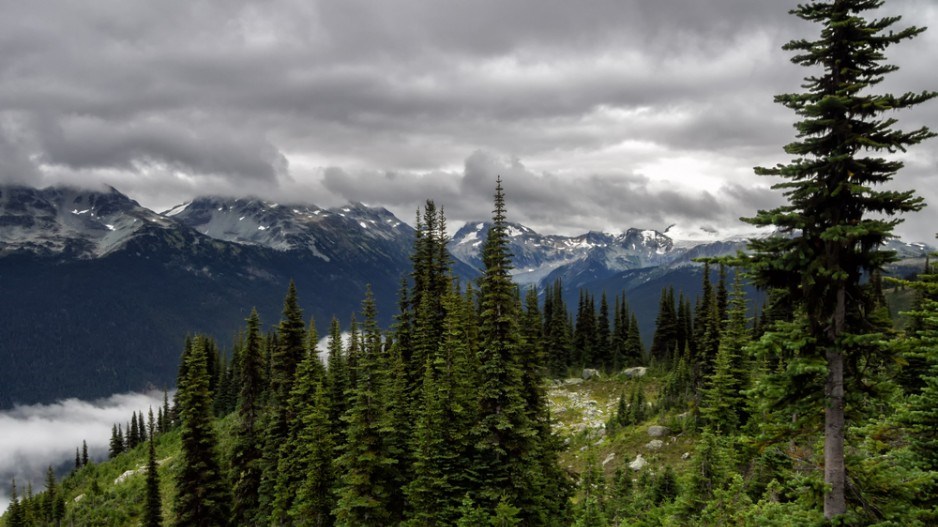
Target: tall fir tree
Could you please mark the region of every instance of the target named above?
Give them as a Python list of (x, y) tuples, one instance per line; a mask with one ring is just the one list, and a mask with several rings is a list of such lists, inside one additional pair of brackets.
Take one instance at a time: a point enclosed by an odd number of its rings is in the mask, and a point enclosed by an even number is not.
[[(362, 525), (392, 525), (396, 519), (391, 507), (392, 495), (401, 489), (391, 489), (391, 472), (397, 460), (387, 456), (382, 429), (382, 390), (385, 371), (380, 371), (380, 336), (373, 333), (373, 321), (376, 317), (373, 297), (369, 291), (363, 303), (366, 332), (363, 344), (351, 368), (354, 379), (350, 393), (351, 399), (349, 409), (345, 416), (347, 425), (346, 440), (336, 464), (340, 476), (337, 494), (336, 525), (343, 527), (350, 527)], [(353, 334), (353, 346), (359, 346), (354, 342), (358, 337)]]
[(231, 479), (233, 486), (232, 525), (254, 525), (258, 504), (258, 495), (262, 474), (262, 450), (264, 435), (262, 428), (262, 421), (264, 382), (263, 374), (264, 370), (259, 314), (253, 309), (247, 321), (247, 328), (240, 356), (239, 381), (240, 391), (238, 399), (237, 424), (231, 461)]
[(651, 359), (660, 364), (666, 364), (670, 358), (670, 354), (677, 342), (677, 315), (673, 288), (663, 288), (661, 294), (656, 322), (656, 327), (650, 350)]
[[(144, 527), (162, 527), (163, 521), (157, 458), (154, 435), (151, 432), (148, 443), (148, 451), (147, 470), (145, 488), (143, 522)], [(151, 430), (155, 429), (155, 423), (151, 409), (149, 415), (149, 422)]]
[(796, 112), (801, 119), (797, 124), (798, 139), (784, 148), (795, 159), (773, 168), (758, 168), (756, 173), (787, 179), (773, 187), (784, 191), (788, 204), (769, 211), (761, 211), (746, 221), (759, 226), (775, 226), (785, 235), (751, 240), (752, 270), (758, 285), (767, 288), (783, 288), (805, 308), (808, 335), (815, 340), (805, 354), (823, 359), (827, 372), (824, 393), (824, 477), (825, 483), (824, 516), (830, 520), (847, 513), (845, 453), (845, 368), (851, 357), (853, 336), (864, 333), (862, 308), (867, 293), (861, 285), (862, 275), (876, 271), (895, 256), (879, 248), (899, 221), (895, 215), (920, 209), (924, 204), (910, 191), (880, 190), (902, 168), (902, 162), (874, 155), (901, 151), (934, 135), (925, 128), (907, 132), (894, 129), (895, 119), (883, 117), (884, 112), (911, 108), (935, 96), (935, 92), (909, 93), (898, 95), (872, 93), (871, 89), (898, 67), (884, 63), (884, 49), (922, 33), (922, 28), (891, 29), (898, 17), (864, 18), (864, 13), (882, 7), (883, 0), (836, 0), (801, 4), (791, 12), (799, 18), (823, 26), (817, 40), (800, 39), (789, 42), (783, 49), (796, 52), (792, 62), (821, 71), (806, 78), (805, 92), (779, 95), (775, 100)]
[(309, 410), (309, 405), (319, 387), (325, 380), (326, 370), (319, 358), (316, 346), (318, 339), (315, 322), (311, 320), (309, 325), (307, 343), (303, 358), (297, 367), (288, 402), (288, 413), (290, 417), (287, 436), (279, 448), (275, 496), (272, 508), (271, 523), (278, 525), (287, 525), (291, 523), (291, 511), (294, 507), (294, 500), (298, 488), (310, 469), (306, 464), (312, 447), (305, 439), (305, 425), (301, 415)]
[(299, 441), (305, 448), (299, 455), (298, 462), (306, 468), (305, 476), (297, 487), (295, 500), (290, 511), (290, 516), (294, 525), (314, 527), (331, 527), (334, 523), (334, 511), (336, 499), (334, 491), (336, 475), (335, 469), (336, 441), (330, 420), (331, 408), (330, 393), (322, 381), (317, 385), (314, 395), (298, 416), (302, 424)]
[(181, 527), (196, 525), (210, 527), (227, 525), (230, 513), (229, 489), (219, 466), (216, 449), (217, 442), (213, 428), (213, 406), (208, 386), (209, 375), (205, 358), (207, 339), (198, 336), (192, 343), (191, 352), (187, 354), (186, 376), (182, 393), (178, 394), (182, 452), (176, 479), (176, 498), (174, 502), (174, 525)]
[(479, 372), (477, 387), (479, 395), (477, 424), (474, 433), (475, 457), (473, 470), (478, 476), (477, 487), (472, 497), (483, 510), (516, 509), (520, 511), (522, 525), (545, 525), (547, 492), (551, 485), (537, 456), (547, 452), (546, 439), (540, 444), (537, 428), (530, 418), (531, 413), (525, 402), (523, 366), (519, 363), (521, 342), (519, 330), (518, 294), (510, 275), (511, 255), (508, 246), (505, 200), (500, 178), (497, 179), (492, 225), (483, 244), (482, 256), (484, 272), (480, 280), (480, 347), (478, 352)]

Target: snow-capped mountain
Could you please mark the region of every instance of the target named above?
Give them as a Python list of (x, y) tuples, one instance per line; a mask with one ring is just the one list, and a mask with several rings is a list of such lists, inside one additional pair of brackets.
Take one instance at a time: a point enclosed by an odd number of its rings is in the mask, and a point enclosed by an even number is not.
[[(684, 251), (674, 249), (673, 241), (665, 235), (653, 230), (629, 229), (624, 233), (617, 235), (593, 231), (577, 236), (542, 235), (523, 225), (509, 223), (508, 232), (514, 265), (513, 278), (521, 285), (543, 285), (545, 280), (563, 275), (593, 275), (663, 265), (671, 262)], [(481, 269), (481, 245), (492, 225), (487, 222), (473, 222), (465, 225), (455, 234), (450, 244), (450, 252), (459, 260), (471, 266)]]
[(328, 210), (311, 204), (281, 204), (254, 199), (231, 199), (212, 197), (202, 197), (164, 212), (164, 216), (172, 218), (212, 238), (243, 244), (258, 245), (281, 251), (305, 250), (326, 261), (336, 257), (337, 253), (349, 249), (342, 241), (342, 234), (354, 233), (369, 241), (394, 242), (410, 240), (413, 235), (413, 229), (384, 208), (369, 208), (359, 202)]
[(16, 403), (48, 402), (63, 397), (97, 398), (117, 392), (173, 384), (181, 345), (187, 335), (202, 332), (214, 335), (226, 347), (254, 306), (266, 326), (277, 324), (288, 283), (294, 280), (306, 315), (319, 321), (321, 331), (334, 315), (344, 324), (359, 307), (369, 284), (378, 305), (379, 322), (388, 326), (394, 313), (400, 279), (409, 273), (414, 230), (387, 211), (356, 204), (329, 210), (313, 206), (286, 206), (249, 199), (202, 198), (159, 215), (113, 189), (92, 191), (63, 188), (34, 189), (0, 185), (0, 321), (0, 409)]
[(102, 257), (120, 248), (141, 230), (151, 227), (168, 229), (175, 225), (172, 221), (141, 206), (136, 202), (111, 187), (101, 191), (83, 190), (64, 187), (40, 189), (18, 186), (0, 187), (0, 256), (17, 253), (50, 256), (60, 255), (72, 258), (87, 259)]

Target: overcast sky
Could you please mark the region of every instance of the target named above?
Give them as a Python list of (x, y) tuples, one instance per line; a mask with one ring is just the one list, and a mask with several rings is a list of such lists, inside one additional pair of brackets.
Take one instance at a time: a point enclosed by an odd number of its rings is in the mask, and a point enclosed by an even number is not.
[[(510, 217), (545, 232), (575, 233), (591, 229), (621, 230), (631, 226), (663, 229), (675, 222), (687, 233), (711, 226), (725, 232), (740, 228), (737, 218), (779, 202), (768, 180), (753, 175), (752, 167), (785, 161), (781, 146), (794, 139), (793, 113), (772, 102), (773, 94), (795, 90), (808, 71), (792, 64), (780, 45), (794, 37), (815, 35), (817, 28), (790, 15), (792, 0), (422, 0), (377, 1), (369, 0), (167, 1), (97, 0), (93, 2), (0, 0), (0, 180), (34, 184), (111, 184), (150, 208), (161, 210), (200, 194), (257, 195), (270, 199), (330, 206), (351, 200), (386, 206), (409, 222), (422, 199), (432, 198), (445, 207), (451, 225), (488, 216), (495, 174), (504, 176)], [(904, 15), (903, 22), (936, 28), (888, 51), (889, 60), (902, 68), (882, 85), (892, 91), (938, 89), (938, 3), (933, 0), (889, 0), (886, 12)], [(909, 152), (897, 188), (916, 188), (932, 205), (899, 229), (904, 236), (931, 242), (938, 227), (938, 139)], [(938, 126), (938, 100), (897, 116), (902, 127)]]

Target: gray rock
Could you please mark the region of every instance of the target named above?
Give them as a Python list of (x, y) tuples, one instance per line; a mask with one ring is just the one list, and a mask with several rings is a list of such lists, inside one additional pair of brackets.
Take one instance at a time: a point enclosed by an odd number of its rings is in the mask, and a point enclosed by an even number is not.
[(584, 379), (576, 378), (568, 378), (563, 381), (563, 384), (567, 386), (572, 385), (577, 385), (582, 383)]
[(681, 459), (686, 461), (686, 460), (690, 459), (691, 455), (690, 452), (686, 452), (682, 454)]
[(629, 378), (636, 378), (645, 376), (647, 372), (647, 367), (631, 367), (633, 368), (628, 368), (622, 371), (625, 376)]
[(647, 432), (650, 437), (655, 438), (662, 437), (671, 433), (669, 427), (654, 425), (648, 428)]
[(602, 461), (602, 466), (606, 465), (615, 459), (615, 453), (611, 453)]
[(582, 374), (582, 379), (587, 380), (595, 378), (599, 378), (601, 375), (599, 370), (587, 368), (588, 369), (583, 369)]
[(629, 468), (635, 471), (639, 471), (647, 465), (647, 461), (643, 458), (641, 454), (638, 454), (634, 460), (629, 463)]
[(658, 439), (654, 439), (645, 445), (645, 448), (649, 450), (655, 451), (659, 450), (664, 447), (664, 442)]

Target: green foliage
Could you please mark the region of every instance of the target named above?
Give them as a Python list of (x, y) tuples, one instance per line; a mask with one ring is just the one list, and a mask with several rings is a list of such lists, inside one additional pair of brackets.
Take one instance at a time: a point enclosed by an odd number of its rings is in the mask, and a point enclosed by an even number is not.
[(822, 70), (805, 79), (804, 92), (779, 95), (775, 100), (796, 112), (801, 120), (796, 123), (798, 139), (784, 148), (795, 159), (772, 168), (757, 168), (758, 174), (785, 178), (775, 186), (789, 199), (787, 204), (745, 220), (757, 226), (776, 226), (782, 235), (750, 240), (752, 274), (759, 287), (784, 289), (791, 300), (805, 307), (807, 336), (814, 340), (811, 347), (804, 350), (807, 357), (817, 359), (826, 382), (818, 393), (825, 401), (825, 481), (829, 488), (825, 500), (825, 516), (829, 519), (846, 514), (845, 429), (845, 383), (860, 382), (865, 368), (852, 368), (862, 351), (855, 336), (876, 333), (873, 293), (860, 282), (865, 273), (875, 276), (895, 255), (879, 249), (899, 220), (894, 216), (921, 209), (924, 202), (912, 192), (881, 189), (902, 167), (901, 161), (875, 155), (896, 153), (935, 135), (925, 127), (907, 133), (894, 128), (896, 119), (882, 116), (885, 112), (911, 108), (934, 97), (935, 93), (878, 94), (870, 90), (898, 67), (885, 64), (884, 49), (922, 33), (923, 28), (890, 29), (899, 17), (864, 18), (862, 13), (882, 7), (882, 0), (842, 0), (801, 4), (791, 13), (823, 27), (817, 40), (800, 39), (788, 43), (783, 49), (795, 52), (793, 63)]
[(202, 337), (196, 337), (187, 356), (185, 381), (178, 396), (181, 425), (182, 463), (176, 478), (177, 496), (174, 503), (174, 524), (181, 527), (194, 525), (215, 526), (227, 525), (230, 512), (229, 488), (221, 472), (216, 451), (216, 440), (212, 426), (212, 402), (208, 388), (208, 374), (205, 357), (207, 340)]

